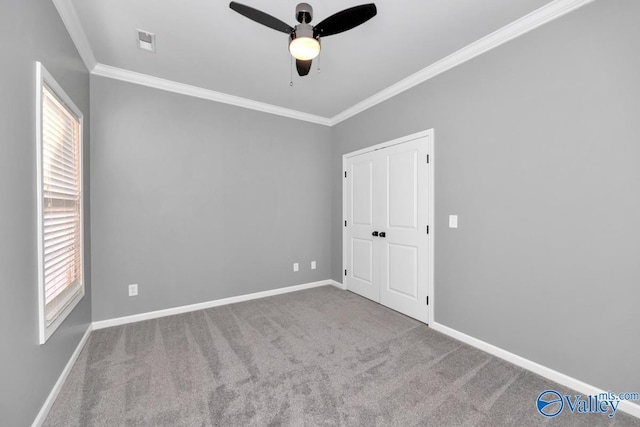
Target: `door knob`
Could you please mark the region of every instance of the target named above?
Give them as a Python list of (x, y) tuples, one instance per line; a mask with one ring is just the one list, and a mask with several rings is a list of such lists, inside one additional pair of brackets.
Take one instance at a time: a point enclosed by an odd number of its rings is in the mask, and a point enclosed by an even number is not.
[(386, 233), (384, 232), (380, 232), (379, 235), (379, 237), (383, 237), (382, 238), (386, 237)]
[(377, 236), (379, 235), (378, 231), (373, 231), (372, 234), (372, 236)]

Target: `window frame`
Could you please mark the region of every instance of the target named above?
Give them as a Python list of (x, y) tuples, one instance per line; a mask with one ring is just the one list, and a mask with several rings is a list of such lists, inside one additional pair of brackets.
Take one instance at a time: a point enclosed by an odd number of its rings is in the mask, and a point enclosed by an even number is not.
[[(84, 129), (82, 112), (75, 104), (53, 77), (40, 62), (36, 62), (36, 154), (37, 160), (36, 169), (37, 180), (36, 184), (37, 210), (37, 240), (38, 262), (38, 305), (39, 327), (39, 345), (44, 344), (53, 334), (83, 298), (85, 294), (84, 243), (84, 208), (83, 135)], [(44, 142), (43, 137), (43, 107), (44, 103), (43, 90), (45, 86), (63, 105), (68, 112), (76, 118), (79, 124), (78, 135), (79, 139), (79, 169), (78, 173), (79, 185), (79, 214), (80, 274), (80, 290), (71, 295), (63, 308), (51, 323), (47, 326), (46, 309), (46, 301), (44, 257), (44, 217), (43, 146)]]

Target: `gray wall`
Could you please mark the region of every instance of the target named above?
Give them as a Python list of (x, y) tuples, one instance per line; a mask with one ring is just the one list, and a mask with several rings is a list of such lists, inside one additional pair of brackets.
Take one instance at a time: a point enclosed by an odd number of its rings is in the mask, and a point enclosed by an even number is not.
[[(597, 1), (397, 96), (333, 128), (333, 279), (341, 281), (341, 157), (344, 153), (429, 128), (435, 128), (436, 179), (435, 232), (435, 321), (602, 388), (621, 391), (640, 388), (638, 305), (640, 298), (640, 149), (638, 127), (640, 108), (640, 25), (640, 2), (633, 0)], [(447, 229), (447, 214), (459, 214), (459, 229)]]
[[(26, 426), (32, 423), (91, 321), (91, 303), (89, 241), (87, 232), (85, 263), (86, 296), (44, 346), (38, 345), (38, 323), (36, 199), (35, 90), (35, 62), (40, 60), (82, 111), (85, 118), (85, 173), (89, 176), (89, 76), (52, 2), (39, 0), (3, 2), (0, 17), (0, 149), (0, 198), (2, 202), (0, 213), (0, 322), (0, 426)], [(85, 196), (86, 208), (89, 203), (88, 182), (86, 178)], [(84, 212), (88, 221), (89, 209)]]
[[(330, 128), (91, 75), (92, 131), (92, 211), (93, 317), (96, 321), (327, 279), (331, 273), (331, 179), (329, 174), (331, 157)], [(139, 297), (128, 297), (127, 284), (139, 283)], [(293, 262), (300, 262), (300, 272), (292, 272)], [(317, 270), (310, 270), (311, 260), (317, 260)]]

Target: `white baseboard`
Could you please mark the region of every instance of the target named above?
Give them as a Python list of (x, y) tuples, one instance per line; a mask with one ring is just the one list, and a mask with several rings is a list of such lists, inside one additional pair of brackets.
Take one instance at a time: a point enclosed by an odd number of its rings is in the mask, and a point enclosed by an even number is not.
[(329, 280), (330, 284), (342, 290), (346, 290), (346, 286), (343, 284), (334, 280)]
[(160, 310), (128, 316), (100, 321), (93, 322), (93, 330), (95, 330), (131, 323), (194, 311), (235, 303), (246, 301), (298, 291), (321, 286), (332, 285), (336, 286), (332, 280), (323, 280), (320, 281), (280, 288), (216, 300), (206, 302)]
[[(298, 285), (195, 304), (101, 321), (93, 322), (87, 329), (34, 421), (31, 427), (40, 427), (43, 423), (56, 398), (88, 339), (91, 331), (104, 328), (198, 310), (292, 292), (322, 286), (331, 285), (344, 290), (343, 284), (333, 280), (325, 280)], [(435, 330), (530, 371), (550, 380), (588, 395), (600, 394), (604, 391), (596, 387), (510, 352), (434, 321), (430, 326)], [(640, 419), (640, 405), (629, 401), (624, 401), (619, 404), (618, 409)]]
[(42, 407), (35, 419), (31, 427), (40, 427), (44, 422), (60, 391), (72, 368), (78, 358), (88, 339), (92, 330), (92, 325), (90, 324), (70, 358)]
[[(585, 394), (586, 395), (594, 395), (605, 392), (605, 391), (586, 383), (520, 356), (476, 338), (436, 322), (434, 322), (429, 326), (435, 330), (493, 355), (537, 374), (545, 378)], [(619, 403), (618, 409), (640, 419), (640, 405), (629, 401), (623, 401)], [(622, 392), (626, 390), (614, 390), (614, 392)], [(631, 392), (636, 392), (636, 390), (631, 390)]]
[(188, 312), (245, 301), (283, 294), (322, 286), (331, 285), (339, 288), (344, 289), (341, 283), (331, 280), (320, 281), (259, 292), (212, 301), (145, 313), (101, 321), (94, 322), (90, 324), (74, 352), (68, 362), (34, 421), (31, 427), (40, 427), (44, 422), (57, 396), (86, 343), (92, 330), (96, 330), (119, 325)]

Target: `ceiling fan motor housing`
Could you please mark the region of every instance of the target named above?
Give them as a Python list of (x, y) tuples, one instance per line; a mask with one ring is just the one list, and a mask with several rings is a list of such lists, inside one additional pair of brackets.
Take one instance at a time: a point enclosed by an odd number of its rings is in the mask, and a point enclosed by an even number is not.
[(297, 25), (296, 25), (294, 30), (291, 35), (291, 39), (302, 37), (316, 38), (317, 39), (314, 35), (313, 28), (314, 27), (309, 24), (302, 23)]
[(307, 3), (299, 3), (296, 7), (296, 19), (299, 23), (304, 24), (308, 24), (313, 18), (313, 10), (312, 6)]

